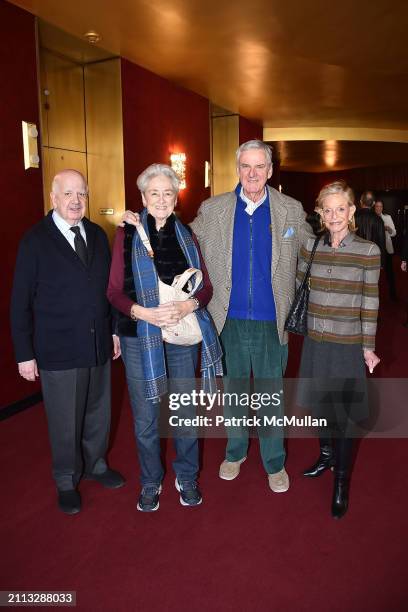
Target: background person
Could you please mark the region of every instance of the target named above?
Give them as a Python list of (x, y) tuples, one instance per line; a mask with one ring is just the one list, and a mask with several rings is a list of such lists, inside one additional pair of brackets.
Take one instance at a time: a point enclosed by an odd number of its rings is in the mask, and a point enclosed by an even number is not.
[[(404, 235), (404, 239), (401, 254), (401, 269), (403, 272), (407, 272), (408, 252), (408, 232)], [(408, 328), (408, 309), (407, 311), (407, 320), (403, 325)]]
[(394, 249), (393, 245), (392, 238), (396, 236), (396, 229), (391, 215), (385, 214), (384, 211), (384, 204), (381, 199), (377, 199), (374, 206), (374, 211), (382, 220), (384, 224), (385, 236), (385, 247), (386, 251), (385, 256), (385, 269), (389, 291), (390, 298), (394, 301), (397, 300), (393, 262)]
[[(110, 362), (112, 342), (110, 306), (106, 296), (110, 264), (110, 252), (107, 237), (101, 228), (84, 217), (87, 203), (88, 189), (84, 176), (74, 170), (64, 170), (55, 176), (52, 184), (51, 199), (53, 210), (24, 236), (20, 244), (15, 271), (11, 303), (11, 326), (16, 358), (20, 375), (31, 382), (40, 376), (52, 453), (53, 475), (57, 486), (59, 508), (70, 515), (80, 511), (81, 501), (77, 487), (83, 473), (87, 479), (95, 480), (108, 488), (119, 488), (126, 482), (119, 473), (109, 469), (106, 460), (110, 426), (111, 383)], [(113, 336), (114, 360), (120, 355), (119, 339)]]
[(313, 232), (316, 236), (320, 234), (321, 232), (321, 221), (319, 213), (315, 211), (311, 212), (313, 213), (308, 213), (306, 217), (306, 221), (310, 226)]
[(357, 235), (366, 240), (373, 242), (379, 247), (381, 254), (381, 266), (385, 268), (386, 262), (386, 239), (384, 223), (381, 218), (376, 215), (373, 208), (375, 200), (373, 191), (364, 191), (360, 198), (360, 205), (355, 214), (355, 222)]
[[(205, 308), (212, 295), (212, 288), (195, 239), (190, 230), (177, 219), (174, 213), (179, 187), (179, 178), (169, 166), (162, 164), (152, 164), (138, 177), (137, 182), (145, 209), (139, 217), (150, 240), (154, 255), (152, 260), (133, 225), (118, 228), (114, 247), (108, 294), (110, 301), (122, 315), (118, 325), (132, 409), (141, 473), (142, 488), (137, 507), (140, 511), (157, 511), (164, 472), (160, 457), (159, 414), (160, 396), (166, 393), (168, 376), (171, 393), (190, 393), (195, 376), (199, 345), (185, 346), (171, 344), (162, 341), (161, 328), (173, 325), (188, 314), (196, 311), (203, 337), (201, 352), (201, 370), (204, 377), (221, 374), (221, 350), (215, 328)], [(177, 455), (173, 465), (176, 475), (176, 487), (179, 491), (181, 504), (187, 506), (201, 505), (202, 496), (197, 483), (199, 460), (197, 435), (190, 430), (174, 438)], [(203, 284), (193, 299), (159, 305), (157, 278), (171, 286), (174, 277), (191, 267), (203, 270)], [(194, 416), (194, 405), (184, 407), (184, 416)]]
[[(341, 518), (347, 510), (353, 443), (352, 437), (353, 423), (366, 417), (365, 364), (371, 373), (380, 361), (375, 352), (375, 340), (378, 305), (378, 283), (380, 267), (380, 251), (376, 245), (357, 236), (354, 231), (354, 194), (343, 180), (325, 185), (318, 195), (316, 209), (320, 215), (325, 231), (317, 247), (311, 269), (311, 286), (308, 311), (308, 335), (304, 341), (300, 369), (298, 403), (314, 411), (318, 416), (327, 418), (330, 426), (320, 435), (320, 455), (316, 463), (304, 472), (304, 476), (317, 477), (333, 466), (335, 475), (332, 503), (332, 516), (337, 519)], [(298, 269), (298, 281), (301, 281), (306, 270), (314, 242), (313, 237), (302, 246)], [(336, 436), (334, 449), (332, 435)]]

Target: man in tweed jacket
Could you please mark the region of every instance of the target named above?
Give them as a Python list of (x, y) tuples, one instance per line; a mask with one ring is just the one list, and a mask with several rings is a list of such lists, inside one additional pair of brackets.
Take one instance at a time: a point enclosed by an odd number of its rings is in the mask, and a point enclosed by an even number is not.
[[(252, 140), (241, 145), (237, 151), (237, 169), (239, 183), (235, 191), (213, 197), (203, 202), (191, 226), (198, 239), (213, 287), (213, 297), (208, 306), (220, 336), (224, 351), (226, 374), (229, 380), (249, 380), (252, 372), (255, 386), (258, 378), (264, 385), (281, 378), (286, 367), (288, 338), (284, 325), (294, 294), (298, 252), (301, 244), (311, 232), (300, 203), (265, 184), (272, 174), (272, 151), (263, 141)], [(267, 473), (270, 488), (275, 492), (285, 492), (289, 486), (289, 479), (284, 467), (285, 454), (282, 436), (258, 430), (262, 460)], [(246, 458), (248, 443), (248, 433), (246, 426), (229, 428), (226, 456), (220, 468), (220, 478), (231, 480), (238, 476), (241, 464)], [(233, 385), (227, 390), (234, 391)]]

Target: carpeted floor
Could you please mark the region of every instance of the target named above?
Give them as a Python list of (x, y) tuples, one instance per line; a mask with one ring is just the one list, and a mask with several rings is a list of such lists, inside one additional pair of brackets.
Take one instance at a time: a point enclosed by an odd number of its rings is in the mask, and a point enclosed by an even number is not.
[[(0, 590), (76, 590), (78, 609), (86, 611), (195, 611), (207, 609), (217, 611), (267, 611), (397, 612), (407, 609), (408, 593), (406, 575), (408, 448), (406, 440), (363, 440), (352, 479), (350, 511), (341, 522), (330, 518), (331, 472), (312, 482), (299, 474), (316, 456), (315, 440), (289, 440), (287, 466), (292, 486), (285, 495), (270, 492), (260, 461), (256, 440), (252, 441), (249, 456), (238, 479), (229, 483), (218, 479), (218, 468), (224, 452), (224, 440), (204, 440), (200, 481), (205, 501), (198, 508), (182, 508), (175, 490), (171, 462), (173, 451), (169, 442), (166, 451), (168, 469), (158, 512), (150, 514), (137, 513), (138, 471), (132, 425), (121, 364), (114, 364), (114, 412), (110, 464), (125, 474), (128, 484), (118, 491), (106, 491), (93, 482), (81, 482), (83, 509), (79, 515), (68, 517), (57, 511), (55, 493), (50, 474), (50, 457), (43, 406), (39, 405), (0, 423), (0, 441), (2, 464)], [(391, 304), (384, 298), (379, 331), (378, 351), (383, 360), (378, 375), (384, 377), (407, 377), (408, 329), (401, 327), (405, 314), (403, 303)], [(297, 339), (291, 345), (290, 375), (296, 371), (299, 344)]]

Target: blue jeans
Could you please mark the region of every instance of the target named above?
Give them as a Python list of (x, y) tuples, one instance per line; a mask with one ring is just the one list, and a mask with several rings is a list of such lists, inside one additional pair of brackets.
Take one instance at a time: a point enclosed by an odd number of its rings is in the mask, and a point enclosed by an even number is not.
[[(121, 337), (121, 351), (126, 370), (126, 375), (134, 423), (136, 441), (141, 472), (141, 486), (159, 486), (163, 478), (164, 473), (161, 457), (159, 427), (160, 404), (145, 399), (143, 393), (143, 370), (139, 339), (132, 337)], [(181, 346), (164, 343), (165, 355), (169, 380), (169, 392), (174, 393), (191, 393), (194, 386), (195, 372), (199, 345), (187, 346)], [(199, 466), (198, 439), (190, 427), (188, 435), (174, 438), (176, 457), (173, 468), (179, 481), (194, 481), (197, 477)], [(190, 417), (195, 416), (195, 407), (191, 405), (183, 408), (183, 416)]]

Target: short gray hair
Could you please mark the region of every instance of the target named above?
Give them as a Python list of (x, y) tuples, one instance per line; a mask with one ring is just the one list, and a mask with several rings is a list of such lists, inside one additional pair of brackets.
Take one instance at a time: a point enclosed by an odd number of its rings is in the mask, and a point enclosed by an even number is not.
[(158, 163), (154, 163), (149, 166), (138, 176), (137, 181), (137, 186), (142, 194), (148, 189), (148, 184), (152, 179), (162, 175), (170, 179), (176, 196), (179, 192), (180, 186), (180, 182), (178, 177), (174, 170), (168, 165)]
[(256, 139), (255, 140), (251, 140), (244, 143), (240, 145), (236, 152), (236, 163), (237, 169), (239, 166), (239, 159), (242, 152), (252, 149), (258, 149), (264, 151), (265, 156), (268, 166), (272, 166), (272, 147), (260, 140)]

